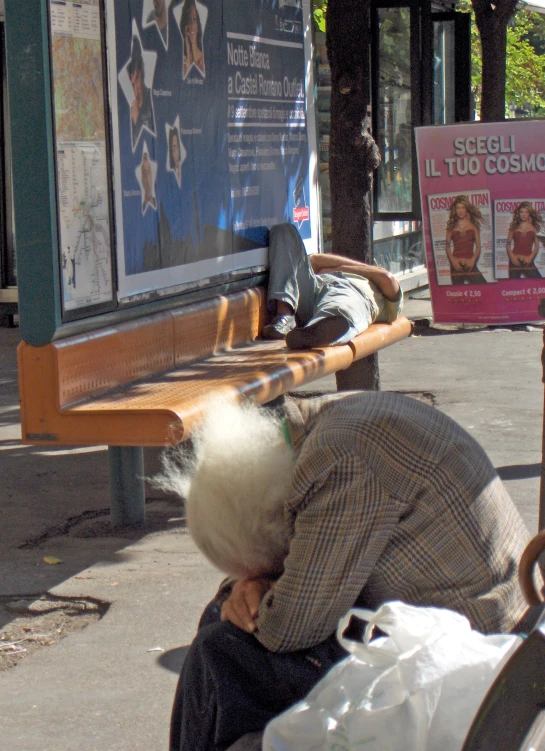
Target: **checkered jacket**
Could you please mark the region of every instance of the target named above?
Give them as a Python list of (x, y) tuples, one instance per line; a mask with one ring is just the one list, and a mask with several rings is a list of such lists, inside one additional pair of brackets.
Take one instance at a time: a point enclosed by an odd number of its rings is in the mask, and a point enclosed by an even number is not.
[(296, 459), (291, 492), (285, 503), (285, 519), (292, 539), (283, 574), (263, 600), (259, 613), (257, 639), (271, 651), (291, 651), (315, 645), (335, 631), (339, 619), (355, 604), (373, 609), (385, 601), (398, 599), (411, 604), (453, 608), (467, 616), (473, 627), (485, 633), (508, 632), (527, 609), (517, 581), (518, 560), (530, 537), (518, 513), (483, 449), (467, 432), (440, 411), (414, 399), (395, 394), (375, 392), (354, 392), (310, 399), (287, 399), (285, 410)]

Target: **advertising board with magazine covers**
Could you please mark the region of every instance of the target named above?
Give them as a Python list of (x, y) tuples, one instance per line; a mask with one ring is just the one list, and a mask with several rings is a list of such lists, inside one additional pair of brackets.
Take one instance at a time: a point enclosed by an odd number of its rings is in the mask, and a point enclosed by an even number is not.
[(424, 235), (434, 321), (446, 323), (475, 323), (492, 324), (532, 322), (541, 319), (538, 313), (539, 302), (545, 295), (545, 120), (509, 120), (501, 123), (476, 123), (416, 128), (416, 137)]

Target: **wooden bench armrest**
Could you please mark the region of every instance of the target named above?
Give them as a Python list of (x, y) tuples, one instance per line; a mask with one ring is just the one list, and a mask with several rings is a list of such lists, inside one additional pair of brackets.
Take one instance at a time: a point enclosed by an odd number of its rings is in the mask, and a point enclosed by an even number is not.
[(543, 600), (541, 594), (536, 588), (534, 580), (534, 573), (535, 567), (541, 555), (545, 549), (545, 530), (542, 530), (530, 540), (523, 553), (520, 560), (518, 573), (520, 586), (527, 601), (530, 606), (539, 605)]

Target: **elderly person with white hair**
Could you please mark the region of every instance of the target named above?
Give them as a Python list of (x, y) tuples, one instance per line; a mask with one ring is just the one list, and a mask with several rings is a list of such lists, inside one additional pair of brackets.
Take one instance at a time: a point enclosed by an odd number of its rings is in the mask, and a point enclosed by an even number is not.
[(336, 661), (345, 655), (334, 636), (339, 619), (353, 606), (375, 609), (388, 600), (454, 609), (468, 617), (473, 627), (486, 633), (514, 631), (526, 610), (517, 579), (518, 560), (530, 536), (482, 447), (454, 421), (427, 404), (394, 393), (350, 392), (309, 399), (288, 397), (276, 412), (249, 405), (215, 404), (207, 413), (194, 442), (194, 455), (184, 466), (167, 462), (162, 484), (185, 496), (188, 530), (205, 556), (230, 577), (203, 616), (200, 629), (183, 664), (173, 712), (170, 749), (189, 751), (224, 751), (246, 734), (260, 732), (269, 720), (303, 697)]

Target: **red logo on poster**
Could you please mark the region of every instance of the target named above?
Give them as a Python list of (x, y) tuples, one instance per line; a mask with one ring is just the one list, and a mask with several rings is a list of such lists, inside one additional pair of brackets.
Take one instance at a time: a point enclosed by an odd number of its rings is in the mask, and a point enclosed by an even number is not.
[(301, 222), (309, 220), (309, 206), (302, 206), (304, 207), (293, 208), (293, 222)]

